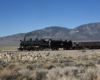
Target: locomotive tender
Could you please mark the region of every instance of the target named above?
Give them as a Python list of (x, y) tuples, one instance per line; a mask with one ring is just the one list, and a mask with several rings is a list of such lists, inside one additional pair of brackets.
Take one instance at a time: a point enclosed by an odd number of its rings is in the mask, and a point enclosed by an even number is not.
[(70, 40), (71, 41), (64, 40), (66, 41), (59, 40), (45, 39), (37, 40), (39, 39), (32, 40), (30, 37), (30, 40), (25, 40), (25, 37), (23, 41), (21, 40), (20, 39), (21, 44), (20, 42), (20, 48), (17, 49), (22, 51), (23, 50), (29, 50), (27, 51), (33, 50), (31, 51), (40, 50), (47, 50), (45, 49), (58, 50), (60, 48), (64, 48), (62, 49), (67, 50), (74, 49), (72, 50), (77, 49), (86, 49), (84, 48), (93, 49), (100, 49), (100, 42), (73, 42)]

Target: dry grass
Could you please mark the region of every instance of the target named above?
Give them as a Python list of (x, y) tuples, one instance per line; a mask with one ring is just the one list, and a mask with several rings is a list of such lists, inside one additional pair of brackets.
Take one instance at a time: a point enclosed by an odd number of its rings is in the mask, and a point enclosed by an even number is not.
[(18, 47), (17, 46), (14, 46), (10, 47), (0, 47), (0, 50), (17, 50)]
[(0, 73), (0, 78), (2, 79), (9, 80), (8, 78), (10, 77), (10, 80), (14, 80), (13, 78), (16, 78), (16, 80), (25, 80), (23, 79), (28, 80), (28, 79), (31, 80), (100, 80), (100, 75), (99, 77), (100, 73), (100, 68), (99, 66), (95, 68), (89, 67), (87, 68), (83, 66), (78, 67), (72, 66), (68, 66), (63, 68), (59, 67), (56, 66), (56, 67), (49, 69), (44, 69), (42, 68), (34, 70), (35, 69), (29, 68), (31, 66), (32, 68), (34, 64), (30, 65), (32, 64), (25, 64), (27, 65), (23, 65), (27, 67), (22, 67), (22, 65), (19, 65), (19, 69), (16, 65), (14, 68), (15, 69), (7, 69), (8, 67), (7, 68), (3, 68), (1, 72)]
[(10, 76), (11, 75), (11, 71), (8, 69), (4, 69), (0, 72), (0, 76)]
[(98, 56), (100, 55), (88, 55), (90, 56), (86, 55), (80, 56), (74, 57), (76, 56), (69, 55), (70, 57), (65, 58), (65, 57), (61, 59), (55, 59), (51, 60), (49, 59), (45, 59), (34, 61), (21, 61), (15, 60), (17, 61), (3, 62), (1, 59), (0, 62), (0, 79), (3, 80), (100, 80), (100, 58)]

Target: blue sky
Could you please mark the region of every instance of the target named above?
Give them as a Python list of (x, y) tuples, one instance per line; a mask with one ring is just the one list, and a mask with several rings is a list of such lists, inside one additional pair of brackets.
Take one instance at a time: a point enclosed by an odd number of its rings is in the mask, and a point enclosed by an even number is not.
[(55, 26), (59, 26), (68, 28), (72, 29), (79, 26), (84, 24), (91, 23), (100, 22), (100, 0), (0, 0), (0, 37), (11, 35), (19, 33), (24, 33), (39, 29), (42, 29), (46, 27)]

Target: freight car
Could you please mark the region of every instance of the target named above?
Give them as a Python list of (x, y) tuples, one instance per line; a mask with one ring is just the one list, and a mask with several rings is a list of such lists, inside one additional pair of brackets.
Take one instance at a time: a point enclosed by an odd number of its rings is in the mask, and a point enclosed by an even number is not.
[(71, 41), (64, 40), (66, 41), (59, 40), (45, 39), (37, 40), (39, 39), (32, 40), (30, 37), (30, 40), (25, 40), (25, 37), (23, 41), (21, 40), (20, 39), (21, 44), (20, 42), (20, 48), (19, 46), (18, 50), (22, 50), (20, 51), (25, 50), (29, 50), (27, 51), (34, 50), (32, 51), (39, 50), (45, 50), (49, 49), (54, 50), (58, 50), (60, 48), (64, 48), (62, 49), (67, 50), (74, 49), (72, 50), (79, 49), (87, 49), (85, 48), (90, 49), (100, 49), (100, 42), (73, 42), (70, 40)]
[(96, 42), (76, 42), (72, 43), (76, 46), (73, 47), (73, 49), (100, 49), (100, 42), (96, 41), (98, 42), (94, 41)]

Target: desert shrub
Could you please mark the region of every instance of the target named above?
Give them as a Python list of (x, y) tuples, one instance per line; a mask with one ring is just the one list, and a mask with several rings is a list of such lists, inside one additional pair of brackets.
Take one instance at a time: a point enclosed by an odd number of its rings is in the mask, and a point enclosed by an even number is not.
[(100, 64), (97, 69), (97, 79), (100, 80)]
[(69, 76), (73, 76), (73, 74), (72, 67), (66, 67), (62, 70), (64, 70), (64, 75)]
[(19, 78), (18, 76), (16, 80), (28, 80), (29, 79), (28, 76), (20, 76)]
[(95, 63), (91, 62), (87, 65), (93, 67), (97, 67), (95, 65)]
[(84, 64), (82, 63), (76, 63), (75, 66), (77, 67), (84, 66)]
[(98, 60), (97, 64), (100, 64), (100, 60)]
[(79, 66), (78, 69), (79, 74), (80, 73), (84, 73), (86, 69), (87, 68), (83, 66)]
[(92, 62), (88, 62), (83, 65), (88, 68), (89, 67), (97, 67), (94, 65), (96, 64)]
[(64, 76), (57, 79), (58, 80), (80, 80), (74, 77), (68, 77)]
[(8, 65), (8, 63), (4, 62), (1, 58), (0, 61), (0, 65), (4, 66), (2, 67), (7, 67)]
[(22, 68), (17, 67), (12, 70), (16, 73), (18, 73), (21, 69)]
[(7, 76), (9, 75), (7, 75), (5, 75), (1, 77), (1, 80), (15, 80), (15, 77), (12, 75)]
[(0, 67), (0, 71), (3, 70), (3, 66), (1, 64)]
[(53, 60), (50, 62), (54, 63), (58, 63), (58, 61), (57, 60)]
[(36, 61), (30, 61), (31, 64), (36, 63)]
[(84, 61), (88, 60), (88, 57), (84, 56), (85, 57), (82, 57), (83, 62)]
[(6, 75), (8, 76), (11, 75), (11, 71), (8, 69), (3, 69), (0, 73), (0, 77)]
[(13, 63), (14, 64), (9, 64), (7, 67), (8, 69), (12, 69), (16, 67), (17, 66)]
[(31, 65), (27, 65), (26, 69), (27, 67), (27, 69), (32, 70), (34, 69), (33, 65), (29, 64)]
[(32, 73), (33, 72), (28, 69), (23, 69), (19, 71), (19, 73), (26, 77), (31, 75)]
[(59, 63), (57, 65), (56, 63), (56, 67), (64, 68), (64, 65)]
[(97, 74), (96, 76), (97, 71), (93, 69), (87, 69), (85, 73), (79, 78), (82, 80), (96, 80), (97, 78)]
[(73, 73), (74, 74), (72, 75), (76, 77), (79, 72), (79, 68), (77, 67), (71, 67)]
[[(67, 80), (68, 79), (68, 80), (72, 80), (72, 77), (73, 77), (73, 80), (74, 80), (75, 77), (76, 77), (76, 75), (78, 74), (78, 68), (77, 67), (65, 67), (65, 68), (59, 68), (58, 66), (57, 68), (54, 68), (48, 71), (48, 74), (47, 74), (47, 80)], [(74, 77), (75, 76), (75, 77)], [(69, 79), (68, 78), (69, 78)]]
[(1, 80), (15, 80), (15, 78), (18, 77), (14, 74), (16, 73), (11, 73), (13, 72), (7, 69), (3, 69), (1, 73), (0, 71), (0, 76)]
[(84, 68), (82, 67), (77, 67), (74, 66), (70, 67), (66, 67), (62, 69), (63, 70), (59, 72), (62, 72), (63, 75), (73, 77), (78, 77), (78, 73), (79, 74), (84, 72)]
[(35, 80), (46, 80), (46, 74), (49, 72), (47, 70), (41, 69), (39, 70), (38, 70), (35, 71), (31, 74), (30, 79)]
[(24, 60), (20, 63), (25, 64), (30, 62), (28, 60)]
[(97, 61), (99, 60), (95, 57), (92, 57), (91, 60), (96, 62)]
[(62, 69), (60, 68), (54, 68), (50, 70), (49, 70), (47, 74), (48, 75), (46, 75), (48, 80), (57, 80), (60, 76), (60, 71), (58, 71)]
[(46, 69), (50, 69), (55, 68), (55, 65), (54, 65), (50, 63), (47, 63), (43, 65), (43, 68)]
[(57, 64), (57, 66), (62, 68), (70, 66), (75, 66), (75, 62), (67, 62), (60, 64), (61, 63)]
[(68, 56), (69, 60), (70, 59), (74, 58), (72, 56)]
[(36, 69), (38, 69), (42, 68), (43, 64), (34, 64), (33, 67), (34, 71)]
[(76, 63), (74, 62), (69, 62), (69, 66), (75, 66)]
[(67, 61), (64, 60), (60, 60), (59, 63), (65, 63)]

